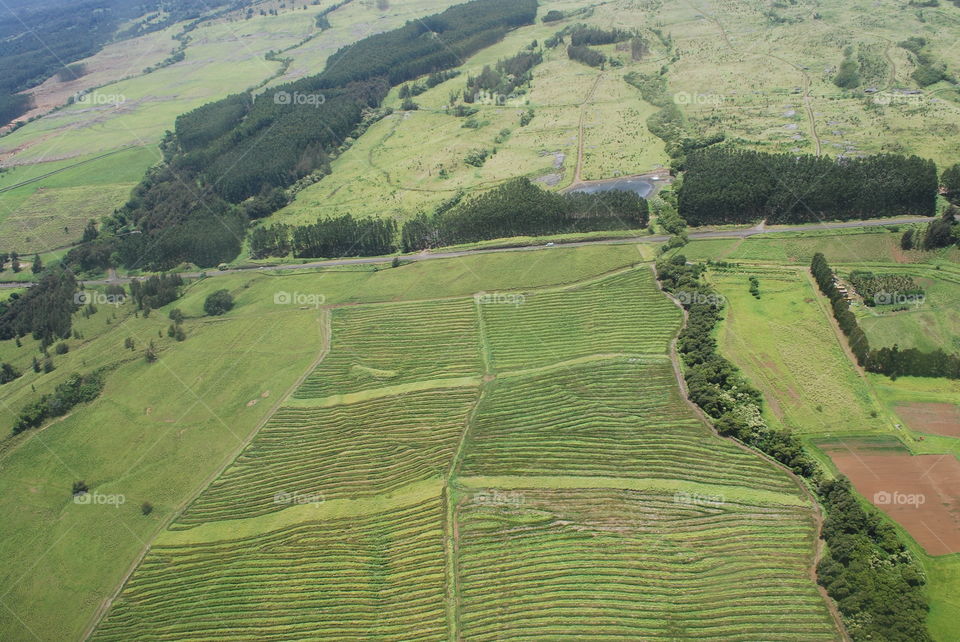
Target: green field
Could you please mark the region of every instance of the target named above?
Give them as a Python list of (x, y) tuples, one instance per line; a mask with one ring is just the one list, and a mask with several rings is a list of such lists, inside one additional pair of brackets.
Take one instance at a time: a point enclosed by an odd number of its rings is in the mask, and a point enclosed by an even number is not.
[[(908, 425), (901, 407), (914, 403), (955, 404), (960, 396), (960, 386), (954, 381), (905, 377), (894, 380), (874, 374), (861, 375), (844, 349), (846, 340), (835, 330), (827, 302), (808, 276), (806, 266), (794, 264), (798, 242), (792, 239), (763, 239), (745, 241), (697, 241), (681, 250), (688, 256), (730, 260), (736, 253), (724, 252), (709, 257), (709, 249), (760, 242), (783, 253), (766, 252), (765, 265), (745, 264), (740, 267), (710, 271), (708, 279), (726, 299), (725, 319), (718, 335), (722, 352), (742, 369), (751, 383), (764, 392), (766, 418), (771, 425), (785, 427), (817, 439), (840, 439), (845, 445), (869, 443), (892, 452), (908, 447), (911, 453), (960, 457), (960, 439), (929, 434)], [(958, 339), (954, 323), (956, 265), (936, 259), (938, 266), (903, 264), (874, 256), (856, 263), (852, 253), (834, 247), (841, 276), (854, 269), (913, 275), (928, 290), (929, 298), (918, 310), (881, 314), (860, 306), (854, 308), (874, 345), (893, 345), (951, 349)], [(957, 555), (930, 556), (898, 525), (898, 531), (926, 572), (931, 609), (928, 624), (935, 640), (955, 640), (960, 606), (955, 598), (960, 580)], [(748, 276), (759, 278), (760, 299), (754, 298), (749, 292)], [(815, 450), (811, 453), (827, 469), (836, 472), (829, 457)], [(830, 250), (827, 245), (806, 241), (809, 249)], [(889, 235), (855, 235), (859, 238), (882, 238)]]
[(444, 561), (441, 502), (435, 497), (410, 505), (400, 505), (386, 511), (307, 521), (288, 527), (245, 537), (184, 543), (156, 543), (93, 640), (128, 640), (146, 633), (158, 638), (245, 636), (255, 631), (258, 638), (299, 636), (332, 639), (375, 636), (387, 639), (441, 639), (445, 638), (444, 585)]
[(820, 232), (766, 234), (745, 239), (701, 239), (692, 241), (679, 251), (692, 260), (704, 260), (790, 264), (806, 267), (817, 252), (823, 253), (831, 265), (872, 263), (894, 265), (922, 263), (934, 263), (948, 265), (960, 259), (960, 252), (956, 247), (933, 252), (926, 252), (917, 250), (905, 251), (900, 249), (901, 228), (899, 233), (878, 228), (864, 228), (847, 230), (831, 230)]
[[(522, 632), (535, 621), (525, 612), (545, 596), (569, 623), (555, 632), (597, 630), (607, 636), (646, 635), (655, 621), (674, 620), (693, 634), (699, 615), (682, 616), (669, 596), (672, 582), (687, 580), (720, 596), (698, 607), (719, 617), (713, 631), (789, 631), (793, 639), (835, 639), (834, 624), (808, 575), (814, 524), (809, 501), (789, 475), (757, 455), (713, 435), (682, 400), (667, 350), (681, 320), (678, 310), (657, 290), (647, 265), (560, 287), (524, 288), (524, 273), (515, 273), (512, 292), (525, 292), (523, 317), (505, 317), (484, 299), (439, 299), (333, 308), (329, 350), (232, 463), (162, 532), (97, 629), (94, 638), (121, 639), (136, 628), (160, 639), (255, 630), (263, 636), (310, 629), (338, 639), (363, 633), (402, 639), (415, 629), (422, 638), (468, 637), (482, 639), (503, 628), (491, 616)], [(591, 354), (579, 343), (547, 358), (540, 344), (571, 337), (557, 319), (607, 337)], [(652, 581), (660, 588), (626, 610), (590, 605), (601, 598), (623, 601)], [(565, 584), (595, 575), (599, 581), (575, 603), (560, 596)], [(525, 601), (513, 599), (511, 585), (524, 576), (544, 587)], [(558, 582), (558, 570), (576, 568), (590, 558), (598, 570)], [(485, 560), (488, 555), (521, 561), (523, 566), (502, 573)], [(478, 508), (468, 502), (469, 489), (491, 488), (490, 501)], [(532, 499), (517, 512), (497, 502), (519, 495)], [(641, 523), (643, 515), (673, 524), (667, 531)], [(612, 522), (624, 514), (637, 514), (625, 532)], [(697, 560), (673, 552), (677, 546), (698, 548)], [(756, 553), (788, 546), (789, 558)], [(511, 522), (522, 526), (523, 538), (507, 536)], [(609, 585), (598, 578), (610, 574), (630, 580)], [(776, 616), (756, 618), (747, 611), (760, 607)], [(648, 549), (657, 542), (669, 548), (663, 556)], [(648, 551), (642, 559), (628, 555), (635, 548)], [(735, 572), (717, 573), (734, 559)], [(598, 548), (597, 537), (615, 538)], [(735, 533), (738, 545), (723, 544)], [(544, 249), (546, 262), (558, 256)]]
[[(614, 639), (728, 639), (835, 640), (821, 600), (805, 575), (815, 530), (807, 512), (801, 509), (759, 507), (730, 501), (720, 506), (679, 505), (674, 497), (655, 492), (611, 489), (519, 489), (519, 504), (494, 505), (470, 496), (457, 508), (461, 523), (458, 572), (462, 589), (461, 614), (465, 639), (533, 638), (564, 639), (594, 637)], [(528, 589), (533, 577), (538, 590)]]
[[(414, 300), (437, 296), (469, 297), (487, 284), (497, 288), (555, 286), (590, 278), (631, 265), (640, 258), (635, 247), (620, 248), (547, 249), (532, 253), (487, 255), (407, 265), (394, 269), (303, 271), (278, 276), (266, 273), (229, 274), (191, 284), (180, 300), (145, 317), (134, 315), (133, 304), (101, 305), (93, 316), (74, 315), (74, 326), (82, 338), (67, 340), (71, 350), (63, 356), (51, 353), (56, 369), (50, 373), (33, 373), (30, 361), (40, 355), (39, 342), (25, 336), (19, 348), (11, 341), (0, 342), (0, 360), (13, 364), (24, 376), (3, 386), (0, 420), (7, 432), (21, 407), (65, 380), (71, 374), (111, 365), (104, 394), (97, 401), (44, 428), (0, 441), (0, 486), (6, 518), (0, 525), (0, 594), (0, 638), (9, 639), (38, 636), (49, 639), (76, 639), (149, 541), (221, 467), (234, 460), (252, 431), (269, 417), (297, 378), (313, 371), (312, 361), (325, 349), (323, 310), (274, 303), (277, 291), (326, 293), (330, 303)], [(95, 492), (124, 494), (123, 506), (77, 506), (70, 500), (71, 483), (83, 479)], [(225, 318), (204, 318), (202, 308), (206, 295), (223, 287), (233, 292), (239, 306)], [(168, 310), (174, 306), (184, 310), (187, 339), (181, 344), (166, 336)], [(160, 349), (160, 361), (147, 365), (142, 353), (151, 339)], [(154, 512), (143, 517), (138, 505), (150, 501)], [(127, 337), (135, 339), (135, 351), (123, 348)], [(413, 477), (430, 468), (428, 464), (410, 471)], [(527, 273), (531, 258), (542, 269)], [(68, 602), (74, 606), (67, 613), (59, 606)]]
[[(330, 353), (294, 395), (299, 398), (315, 398), (426, 380), (459, 378), (477, 374), (481, 369), (480, 341), (477, 315), (471, 299), (453, 299), (452, 300), (371, 307), (349, 307), (336, 309), (333, 313), (333, 338)], [(437, 352), (437, 346), (444, 346), (443, 351)]]
[[(879, 407), (871, 396), (869, 389), (845, 354), (841, 343), (817, 297), (815, 287), (801, 268), (746, 268), (710, 272), (708, 279), (726, 299), (725, 320), (719, 332), (720, 347), (764, 394), (766, 418), (776, 425), (803, 432), (837, 432), (875, 430), (889, 425), (889, 421), (879, 415)], [(750, 294), (748, 279), (751, 274), (759, 279), (761, 298), (757, 299)]]
[[(332, 268), (220, 273), (188, 283), (180, 300), (145, 315), (128, 302), (77, 315), (63, 355), (51, 348), (52, 372), (34, 371), (46, 348), (30, 336), (0, 343), (0, 360), (24, 373), (0, 391), (0, 640), (294, 638), (407, 640), (594, 639), (843, 640), (814, 579), (819, 512), (807, 487), (769, 459), (716, 434), (683, 395), (671, 349), (684, 315), (658, 288), (650, 266), (658, 247), (650, 243), (549, 248), (435, 260)], [(932, 59), (960, 74), (960, 10), (949, 1), (799, 0), (783, 3), (541, 0), (539, 11), (577, 12), (561, 21), (524, 26), (458, 64), (460, 74), (413, 98), (419, 109), (404, 111), (397, 86), (383, 102), (392, 112), (331, 152), (332, 174), (290, 190), (291, 204), (253, 225), (313, 223), (318, 217), (347, 214), (406, 220), (461, 193), (472, 195), (522, 175), (558, 191), (574, 183), (661, 170), (671, 162), (665, 143), (646, 127), (659, 110), (624, 79), (630, 74), (663, 74), (663, 104), (676, 104), (687, 141), (714, 135), (741, 149), (851, 157), (882, 152), (922, 155), (944, 166), (959, 161), (960, 91), (946, 80), (915, 91), (916, 60), (897, 42), (922, 36)], [(184, 61), (144, 74), (168, 55), (185, 24), (107, 48), (89, 60), (84, 86), (123, 99), (117, 104), (62, 106), (0, 138), (0, 249), (53, 264), (80, 238), (85, 224), (112, 214), (161, 156), (159, 143), (179, 115), (213, 100), (314, 75), (341, 46), (437, 12), (462, 0), (354, 0), (329, 15), (330, 29), (318, 29), (316, 14), (337, 0), (265, 0), (191, 29)], [(673, 254), (738, 264), (706, 273), (727, 304), (716, 337), (720, 350), (763, 395), (766, 423), (798, 434), (830, 475), (837, 472), (815, 444), (825, 439), (868, 439), (879, 448), (960, 458), (960, 440), (909, 426), (904, 408), (911, 403), (958, 404), (958, 382), (866, 375), (854, 362), (807, 267), (818, 251), (842, 274), (854, 269), (911, 274), (927, 290), (925, 304), (906, 310), (854, 308), (873, 345), (960, 351), (960, 250), (901, 250), (901, 226), (695, 240)], [(467, 120), (446, 108), (485, 67), (534, 43), (544, 56), (529, 84), (502, 104), (484, 104)], [(897, 527), (927, 575), (931, 631), (938, 642), (960, 639), (960, 555), (931, 556)], [(106, 371), (101, 397), (36, 430), (9, 436), (18, 412), (72, 375)], [(634, 60), (628, 42), (593, 47), (610, 59), (603, 68), (588, 67), (543, 44), (560, 29), (578, 24), (636, 30), (650, 50)], [(861, 86), (844, 91), (832, 82), (847, 47), (865, 63)], [(76, 504), (70, 487), (82, 479), (95, 493), (124, 498), (120, 506)], [(222, 318), (204, 315), (204, 298), (223, 287), (235, 297), (236, 307)], [(186, 314), (184, 342), (167, 336), (172, 307)], [(61, 101), (74, 92), (51, 78), (37, 91)], [(478, 168), (465, 161), (478, 147), (495, 152)], [(3, 282), (34, 279), (28, 268), (0, 273)], [(544, 245), (554, 236), (486, 243)], [(759, 279), (759, 299), (748, 292), (750, 275)], [(143, 357), (152, 343), (160, 355), (154, 364)]]

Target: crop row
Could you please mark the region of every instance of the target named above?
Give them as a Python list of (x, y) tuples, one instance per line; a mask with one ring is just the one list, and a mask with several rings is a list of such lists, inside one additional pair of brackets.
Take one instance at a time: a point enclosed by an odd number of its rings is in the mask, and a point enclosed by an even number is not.
[(439, 498), (377, 514), (306, 523), (249, 538), (179, 546), (154, 545), (94, 635), (97, 640), (127, 640), (220, 639), (227, 637), (262, 640), (279, 639), (342, 639), (362, 637), (384, 639), (446, 639), (443, 514)]
[(545, 365), (593, 354), (626, 353), (666, 354), (671, 340), (680, 323), (682, 313), (658, 290), (650, 270), (645, 268), (621, 273), (574, 289), (540, 292), (525, 295), (520, 304), (481, 305), (487, 341), (497, 370), (515, 370)]
[(468, 413), (479, 394), (474, 388), (423, 391), (326, 408), (281, 408), (231, 466), (199, 496), (178, 521), (177, 527), (205, 522), (253, 517), (282, 509), (297, 503), (312, 503), (335, 499), (362, 497), (395, 490), (407, 484), (446, 475), (449, 471), (454, 450), (465, 428)]
[(615, 361), (579, 365), (529, 377), (496, 380), (479, 406), (464, 453), (462, 475), (564, 475), (678, 479), (713, 484), (761, 488), (797, 494), (798, 488), (788, 475), (755, 455), (746, 452), (724, 439), (715, 437), (695, 415), (680, 396), (672, 366), (666, 359), (657, 363), (635, 363), (626, 357)]
[(465, 639), (575, 639), (580, 637), (619, 639), (827, 640), (836, 638), (826, 608), (807, 572), (814, 527), (810, 514), (802, 510), (762, 508), (728, 503), (697, 505), (649, 492), (604, 489), (590, 490), (520, 490), (511, 491), (518, 501), (497, 503), (467, 501), (459, 507), (458, 583), (460, 590), (461, 630)]
[(331, 349), (320, 365), (293, 395), (299, 398), (315, 398), (418, 381), (476, 375), (483, 370), (477, 316), (472, 299), (451, 300), (338, 308), (333, 311)]

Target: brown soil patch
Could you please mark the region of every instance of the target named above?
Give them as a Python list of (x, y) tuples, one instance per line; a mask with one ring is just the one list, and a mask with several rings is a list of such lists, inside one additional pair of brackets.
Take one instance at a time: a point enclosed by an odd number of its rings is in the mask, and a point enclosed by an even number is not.
[(947, 403), (912, 403), (896, 406), (895, 411), (912, 430), (931, 434), (955, 437), (960, 437), (960, 406)]
[(850, 478), (857, 491), (906, 529), (930, 555), (941, 555), (960, 552), (960, 460), (951, 455), (872, 454), (869, 450), (837, 447), (827, 451), (841, 472)]

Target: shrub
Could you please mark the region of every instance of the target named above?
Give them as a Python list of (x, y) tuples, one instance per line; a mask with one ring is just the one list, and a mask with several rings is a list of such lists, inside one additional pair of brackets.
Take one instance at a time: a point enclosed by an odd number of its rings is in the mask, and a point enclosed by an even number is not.
[(227, 289), (222, 289), (208, 295), (204, 303), (204, 310), (207, 315), (212, 316), (218, 316), (224, 314), (229, 311), (234, 307), (234, 298)]

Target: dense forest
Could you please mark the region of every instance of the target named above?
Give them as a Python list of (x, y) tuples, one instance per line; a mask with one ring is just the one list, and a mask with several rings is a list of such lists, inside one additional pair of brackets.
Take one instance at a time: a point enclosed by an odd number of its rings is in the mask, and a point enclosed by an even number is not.
[[(58, 73), (69, 80), (82, 73), (82, 67), (70, 66), (74, 62), (93, 55), (112, 40), (131, 37), (162, 29), (176, 22), (197, 18), (203, 13), (227, 4), (241, 6), (243, 2), (224, 0), (141, 0), (137, 2), (126, 0), (88, 0), (77, 2), (62, 1), (42, 3), (11, 3), (0, 16), (0, 125), (6, 124), (31, 109), (30, 99), (17, 93), (35, 86)], [(117, 32), (121, 25), (125, 25), (123, 32)], [(142, 17), (151, 19), (135, 20)]]
[(831, 158), (808, 155), (772, 154), (726, 148), (712, 147), (690, 152), (686, 159), (684, 178), (679, 195), (680, 215), (692, 226), (698, 225), (754, 222), (765, 219), (772, 224), (798, 223), (836, 219), (861, 219), (907, 215), (933, 216), (939, 183), (935, 163), (917, 157), (885, 154), (859, 158)]
[(646, 201), (632, 192), (611, 191), (593, 194), (573, 193), (562, 195), (541, 189), (525, 178), (518, 178), (480, 195), (449, 208), (442, 208), (431, 216), (421, 214), (402, 227), (402, 250), (407, 252), (436, 247), (507, 237), (612, 230), (642, 229), (648, 225), (648, 206)]
[[(926, 615), (929, 608), (923, 591), (924, 579), (922, 571), (892, 527), (872, 508), (863, 508), (846, 479), (828, 480), (819, 465), (806, 453), (800, 440), (791, 433), (770, 429), (761, 415), (762, 396), (743, 377), (737, 368), (718, 353), (714, 330), (721, 317), (724, 301), (701, 277), (708, 266), (688, 263), (682, 254), (657, 264), (657, 275), (664, 289), (681, 301), (689, 317), (676, 345), (683, 359), (689, 398), (713, 418), (718, 432), (737, 439), (771, 456), (805, 478), (816, 488), (826, 514), (822, 535), (827, 544), (826, 552), (817, 569), (818, 580), (837, 603), (847, 629), (854, 641), (883, 640), (903, 642), (924, 642), (931, 639), (926, 627)], [(717, 269), (729, 268), (724, 264), (712, 264)]]
[(332, 54), (323, 73), (272, 88), (254, 98), (237, 94), (178, 118), (174, 134), (163, 143), (167, 163), (147, 175), (128, 204), (113, 217), (101, 238), (71, 250), (66, 261), (82, 269), (102, 269), (115, 260), (128, 267), (168, 269), (186, 261), (205, 268), (232, 259), (239, 253), (251, 211), (262, 217), (280, 202), (274, 193), (316, 170), (325, 171), (331, 157), (379, 105), (391, 87), (425, 74), (434, 74), (458, 66), (462, 60), (501, 39), (509, 29), (535, 21), (537, 0), (474, 0), (387, 32), (367, 37)]
[(901, 349), (896, 345), (879, 349), (871, 349), (868, 339), (859, 324), (848, 303), (838, 289), (835, 275), (822, 253), (818, 253), (812, 258), (811, 271), (821, 290), (830, 300), (834, 315), (841, 329), (848, 338), (851, 349), (861, 366), (868, 371), (886, 375), (895, 378), (899, 376), (942, 377), (953, 379), (960, 379), (960, 355), (947, 353), (941, 349), (930, 352), (924, 352), (915, 348)]
[(76, 309), (77, 303), (75, 296), (78, 290), (77, 281), (70, 272), (57, 269), (45, 271), (37, 283), (22, 294), (12, 294), (9, 299), (0, 303), (0, 341), (30, 335), (42, 342), (44, 346), (51, 345), (56, 339), (70, 337), (72, 325), (72, 316)]

